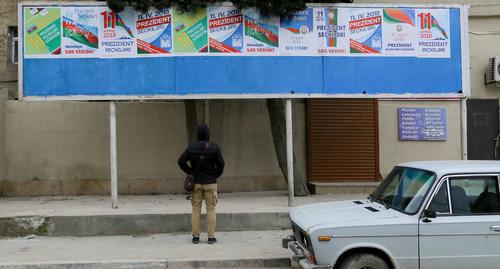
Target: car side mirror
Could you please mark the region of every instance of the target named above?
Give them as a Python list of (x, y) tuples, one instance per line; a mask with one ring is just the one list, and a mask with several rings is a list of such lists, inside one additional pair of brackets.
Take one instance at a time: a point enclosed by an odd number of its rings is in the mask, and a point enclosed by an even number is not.
[(429, 219), (431, 218), (436, 218), (437, 215), (435, 211), (429, 209), (425, 209), (423, 213), (423, 218), (424, 216), (423, 222), (427, 223), (432, 221)]

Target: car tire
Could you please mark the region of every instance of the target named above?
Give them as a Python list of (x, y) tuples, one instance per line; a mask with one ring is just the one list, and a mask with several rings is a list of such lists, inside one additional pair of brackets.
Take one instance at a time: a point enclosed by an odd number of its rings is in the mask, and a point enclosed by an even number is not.
[(380, 257), (376, 255), (369, 253), (360, 253), (354, 254), (349, 256), (343, 260), (337, 268), (340, 269), (388, 269), (390, 268), (386, 261)]

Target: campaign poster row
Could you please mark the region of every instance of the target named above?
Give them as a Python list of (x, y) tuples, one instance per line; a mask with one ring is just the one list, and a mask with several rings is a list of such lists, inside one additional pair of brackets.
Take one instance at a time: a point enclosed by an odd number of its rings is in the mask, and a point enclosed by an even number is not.
[(170, 8), (159, 10), (155, 9), (142, 13), (129, 8), (117, 14), (105, 6), (41, 7), (23, 7), (24, 31), (24, 58), (77, 57), (84, 58), (169, 56), (190, 54), (199, 55), (266, 55), (345, 56), (361, 55), (442, 58), (450, 58), (450, 10), (446, 8), (415, 9), (411, 8), (348, 8), (320, 7), (308, 8), (287, 17), (264, 17), (255, 9), (242, 10), (229, 6), (210, 6), (195, 13), (182, 13)]

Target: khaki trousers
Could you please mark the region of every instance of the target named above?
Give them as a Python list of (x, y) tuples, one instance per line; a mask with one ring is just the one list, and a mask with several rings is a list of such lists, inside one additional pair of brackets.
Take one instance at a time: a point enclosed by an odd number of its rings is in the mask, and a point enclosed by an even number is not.
[(212, 238), (215, 237), (216, 217), (216, 205), (218, 201), (217, 192), (217, 183), (213, 184), (195, 184), (194, 189), (192, 196), (192, 215), (191, 219), (192, 225), (192, 237), (199, 237), (200, 233), (200, 218), (202, 203), (203, 200), (205, 200), (207, 215), (207, 228), (208, 238)]

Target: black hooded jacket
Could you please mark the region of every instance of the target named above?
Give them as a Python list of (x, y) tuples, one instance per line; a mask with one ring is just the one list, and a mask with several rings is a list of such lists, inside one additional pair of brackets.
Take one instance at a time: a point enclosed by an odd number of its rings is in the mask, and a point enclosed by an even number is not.
[[(217, 178), (222, 175), (225, 163), (221, 152), (218, 145), (213, 143), (209, 143), (209, 127), (205, 124), (199, 124), (197, 132), (197, 142), (190, 144), (187, 148), (181, 155), (178, 160), (179, 167), (187, 174), (193, 174), (195, 178), (195, 183), (202, 184), (212, 184), (217, 182)], [(200, 159), (203, 155), (203, 160)], [(206, 148), (207, 143), (208, 147)]]

